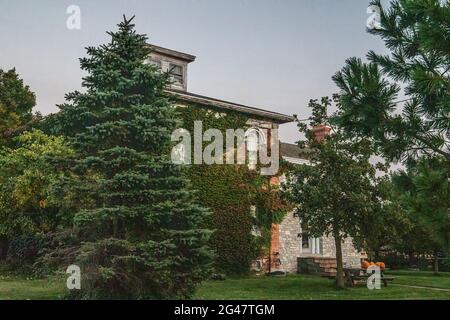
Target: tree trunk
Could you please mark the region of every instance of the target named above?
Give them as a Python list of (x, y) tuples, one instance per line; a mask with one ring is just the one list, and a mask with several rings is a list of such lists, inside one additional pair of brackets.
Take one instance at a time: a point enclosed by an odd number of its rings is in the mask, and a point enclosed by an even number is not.
[(439, 271), (438, 258), (438, 251), (435, 251), (434, 254), (434, 268), (433, 266), (434, 271), (434, 275), (439, 275)]
[(336, 284), (337, 288), (343, 288), (345, 287), (344, 278), (343, 268), (342, 247), (342, 240), (340, 234), (336, 232), (335, 231), (334, 235), (336, 251), (337, 271), (336, 278)]
[(375, 249), (377, 250), (374, 250), (374, 257), (375, 261), (379, 261), (380, 259), (380, 253), (379, 249)]
[(413, 251), (409, 251), (408, 255), (409, 259), (409, 264), (410, 268), (412, 268), (414, 264), (414, 253)]
[(117, 219), (114, 219), (112, 223), (113, 235), (114, 238), (119, 238), (119, 230), (118, 223)]
[(8, 247), (8, 239), (5, 237), (0, 237), (0, 260), (2, 260), (6, 259), (7, 255)]

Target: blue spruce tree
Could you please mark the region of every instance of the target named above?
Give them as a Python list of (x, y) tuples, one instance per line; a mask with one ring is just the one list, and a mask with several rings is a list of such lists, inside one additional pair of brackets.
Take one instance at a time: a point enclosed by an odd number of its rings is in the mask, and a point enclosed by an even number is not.
[(202, 228), (209, 211), (196, 204), (194, 194), (180, 167), (171, 163), (169, 155), (171, 143), (170, 135), (179, 124), (176, 110), (164, 92), (171, 78), (145, 62), (151, 50), (147, 43), (147, 37), (136, 33), (132, 19), (124, 19), (117, 31), (108, 33), (112, 38), (109, 44), (87, 48), (88, 57), (80, 59), (81, 68), (88, 73), (82, 83), (86, 93), (74, 92), (66, 95), (67, 103), (60, 106), (61, 111), (53, 122), (56, 131), (69, 137), (79, 156), (74, 169), (78, 174), (89, 177), (84, 189), (90, 199), (74, 217), (75, 226), (82, 231), (84, 243), (75, 262), (82, 268), (82, 289), (71, 296), (86, 299), (169, 299), (188, 298), (193, 294), (196, 285), (208, 276), (212, 256), (207, 246), (210, 231)]

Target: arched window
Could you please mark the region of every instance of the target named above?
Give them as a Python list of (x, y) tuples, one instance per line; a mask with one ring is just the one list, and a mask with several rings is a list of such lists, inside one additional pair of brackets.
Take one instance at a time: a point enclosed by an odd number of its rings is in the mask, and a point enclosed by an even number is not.
[(260, 147), (265, 145), (267, 144), (266, 137), (262, 129), (256, 127), (252, 127), (247, 130), (245, 134), (245, 139), (248, 151), (254, 152), (258, 151)]
[(246, 146), (248, 153), (248, 166), (250, 170), (255, 170), (257, 164), (258, 158), (258, 152), (261, 148), (267, 144), (265, 134), (261, 129), (256, 127), (252, 127), (247, 130), (245, 134), (245, 138)]

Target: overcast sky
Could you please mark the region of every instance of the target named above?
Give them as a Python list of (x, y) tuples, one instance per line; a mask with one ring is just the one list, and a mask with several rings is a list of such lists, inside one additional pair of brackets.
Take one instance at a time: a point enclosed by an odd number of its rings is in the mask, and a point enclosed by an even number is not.
[[(64, 94), (80, 88), (82, 73), (79, 68), (78, 58), (84, 56), (86, 46), (95, 46), (109, 41), (109, 37), (104, 31), (115, 30), (123, 15), (136, 15), (135, 21), (138, 32), (148, 34), (150, 43), (196, 55), (197, 59), (189, 68), (188, 91), (287, 114), (297, 114), (302, 118), (310, 116), (307, 107), (308, 100), (337, 92), (330, 77), (342, 67), (346, 58), (353, 56), (364, 57), (369, 50), (385, 52), (383, 44), (379, 39), (366, 33), (367, 9), (370, 0), (142, 0), (69, 0), (0, 0), (0, 68), (5, 69), (16, 67), (20, 75), (37, 95), (37, 110), (45, 114), (57, 111), (56, 104), (64, 102)], [(81, 10), (81, 30), (70, 30), (66, 28), (67, 12), (68, 5), (78, 5)], [(281, 137), (283, 141), (294, 142), (300, 138), (294, 123), (282, 126)]]

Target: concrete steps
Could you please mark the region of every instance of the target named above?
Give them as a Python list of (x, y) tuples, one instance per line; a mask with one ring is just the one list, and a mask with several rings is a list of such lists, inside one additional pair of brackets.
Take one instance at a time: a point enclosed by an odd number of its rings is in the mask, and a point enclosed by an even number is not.
[(332, 277), (336, 276), (336, 272), (337, 266), (335, 258), (319, 257), (299, 257), (298, 260), (298, 273), (307, 274), (311, 274), (323, 276), (328, 277)]

